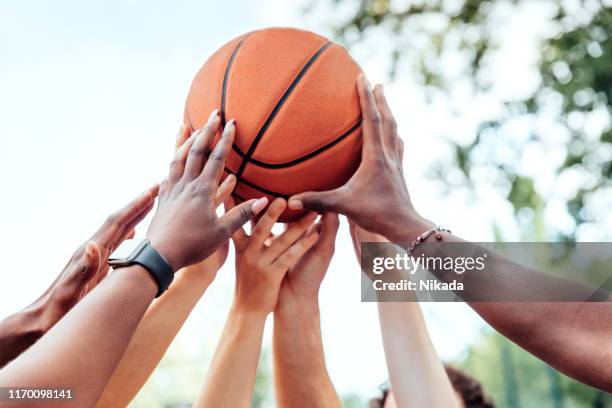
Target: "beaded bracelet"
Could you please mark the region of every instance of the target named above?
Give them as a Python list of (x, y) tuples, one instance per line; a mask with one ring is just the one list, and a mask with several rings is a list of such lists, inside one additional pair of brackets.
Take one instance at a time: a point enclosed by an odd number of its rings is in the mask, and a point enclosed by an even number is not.
[(419, 235), (410, 245), (407, 250), (407, 255), (411, 255), (413, 251), (417, 246), (423, 242), (430, 236), (435, 233), (436, 233), (435, 237), (437, 241), (440, 241), (442, 238), (441, 232), (451, 233), (451, 231), (441, 226), (436, 227), (428, 230)]

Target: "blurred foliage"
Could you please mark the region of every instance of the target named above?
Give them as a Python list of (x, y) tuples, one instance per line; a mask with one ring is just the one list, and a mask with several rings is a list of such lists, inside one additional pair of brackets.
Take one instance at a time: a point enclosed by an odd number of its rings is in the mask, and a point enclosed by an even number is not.
[[(602, 0), (540, 0), (550, 8), (547, 34), (539, 39), (539, 83), (530, 95), (521, 100), (504, 101), (505, 109), (495, 118), (482, 124), (473, 140), (457, 142), (449, 138), (455, 154), (451, 161), (436, 164), (434, 173), (442, 182), (449, 182), (444, 175), (459, 169), (463, 179), (461, 186), (473, 189), (484, 181), (477, 174), (493, 174), (494, 184), (512, 205), (520, 228), (526, 230), (532, 227), (530, 217), (518, 217), (523, 208), (538, 212), (545, 210), (549, 184), (541, 187), (534, 179), (534, 168), (529, 173), (518, 165), (525, 144), (537, 145), (543, 150), (560, 149), (565, 157), (556, 167), (553, 182), (564, 184), (565, 176), (579, 177), (578, 186), (564, 199), (567, 212), (573, 221), (573, 227), (560, 229), (555, 225), (548, 226), (548, 239), (572, 241), (581, 224), (597, 221), (592, 205), (604, 190), (609, 195), (612, 189), (612, 129), (610, 125), (612, 114), (612, 12), (609, 2)], [(430, 93), (452, 100), (452, 92), (458, 78), (468, 80), (474, 96), (488, 92), (492, 82), (489, 64), (500, 50), (499, 23), (528, 3), (515, 0), (412, 0), (313, 0), (333, 3), (344, 11), (350, 10), (348, 18), (333, 27), (338, 40), (344, 43), (348, 48), (369, 38), (385, 38), (384, 42), (389, 44), (389, 75), (392, 80), (401, 75), (409, 75)], [(527, 142), (502, 137), (504, 128), (522, 118), (533, 119), (545, 113), (558, 126), (545, 137), (544, 132), (533, 124)], [(460, 55), (462, 62), (459, 73), (449, 74), (448, 57)], [(492, 142), (495, 149), (514, 151), (514, 156), (506, 161), (490, 153)], [(604, 125), (597, 129), (592, 126), (592, 118), (598, 118)], [(551, 132), (556, 135), (549, 141)]]
[[(566, 408), (591, 407), (595, 408), (612, 407), (612, 396), (603, 392), (581, 384), (551, 369), (544, 363), (531, 355), (504, 337), (492, 331), (488, 330), (480, 339), (469, 347), (464, 358), (453, 363), (480, 380), (488, 394), (492, 396), (499, 408), (511, 408), (515, 407), (528, 408), (554, 407), (559, 406)], [(551, 395), (557, 395), (558, 399), (556, 405)], [(558, 381), (551, 381), (551, 376), (558, 377)]]
[[(596, 204), (603, 197), (609, 201), (612, 190), (612, 2), (601, 0), (538, 0), (548, 8), (546, 27), (537, 39), (539, 52), (534, 72), (539, 80), (527, 96), (502, 101), (500, 111), (481, 123), (471, 140), (459, 140), (451, 135), (444, 135), (453, 153), (449, 159), (435, 163), (431, 173), (450, 190), (459, 187), (475, 191), (484, 183), (490, 183), (511, 206), (524, 239), (574, 241), (582, 225), (597, 222)], [(404, 76), (421, 85), (427, 98), (442, 98), (452, 106), (457, 84), (468, 85), (472, 98), (490, 93), (496, 77), (491, 64), (502, 51), (503, 34), (499, 32), (501, 24), (530, 1), (509, 0), (312, 0), (312, 4), (331, 3), (346, 18), (333, 26), (337, 40), (350, 48), (371, 41), (388, 51), (388, 74), (391, 81)], [(612, 397), (563, 376), (499, 334), (491, 331), (483, 335), (457, 364), (482, 381), (500, 407), (612, 407)], [(544, 214), (551, 201), (551, 187), (560, 185), (570, 190), (561, 196), (562, 204), (573, 223), (570, 228), (561, 228), (545, 218)], [(560, 158), (551, 170), (536, 162), (522, 163), (527, 148), (541, 152), (560, 152)], [(518, 137), (513, 126), (528, 123), (527, 137)], [(503, 241), (503, 234), (498, 225), (493, 225), (495, 236)], [(542, 172), (552, 172), (543, 184), (538, 178)], [(452, 111), (462, 114), (460, 105)], [(459, 179), (446, 176), (459, 173)], [(541, 126), (542, 118), (548, 126)]]

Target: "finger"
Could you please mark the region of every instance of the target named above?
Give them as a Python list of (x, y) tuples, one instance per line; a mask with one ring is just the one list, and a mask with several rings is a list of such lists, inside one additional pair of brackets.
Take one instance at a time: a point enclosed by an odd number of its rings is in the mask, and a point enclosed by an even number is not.
[(101, 252), (99, 246), (93, 241), (88, 241), (82, 255), (71, 267), (68, 275), (67, 276), (67, 283), (70, 288), (76, 292), (83, 288), (95, 275), (97, 273), (100, 266), (101, 256)]
[(153, 208), (155, 203), (153, 200), (149, 206), (145, 208), (132, 220), (120, 229), (118, 234), (111, 245), (111, 252), (115, 250), (123, 241), (127, 239), (131, 239), (129, 236), (130, 233), (134, 233), (136, 227), (150, 212)]
[(396, 152), (397, 126), (395, 119), (387, 102), (383, 86), (379, 84), (374, 87), (374, 94), (378, 110), (381, 116), (382, 122), (383, 136), (382, 140), (386, 148), (390, 151)]
[(233, 174), (229, 174), (223, 181), (219, 186), (217, 190), (214, 203), (215, 203), (215, 208), (229, 199), (236, 185), (236, 178)]
[(358, 238), (356, 230), (356, 226), (353, 222), (349, 220), (349, 230), (352, 241), (353, 246), (358, 262), (360, 262), (361, 256), (361, 243)]
[(190, 179), (194, 179), (199, 176), (211, 153), (211, 145), (215, 135), (219, 129), (220, 121), (218, 110), (214, 110), (211, 114), (205, 126), (194, 134), (195, 139), (188, 153), (184, 172), (184, 176)]
[(106, 248), (110, 248), (117, 238), (124, 230), (127, 225), (150, 207), (154, 204), (154, 200), (159, 192), (159, 185), (155, 184), (123, 208), (110, 215), (100, 229), (92, 236), (92, 240)]
[(343, 213), (343, 195), (344, 189), (340, 188), (334, 190), (321, 192), (306, 192), (291, 196), (288, 202), (288, 208), (294, 210), (301, 210), (306, 209), (320, 213), (327, 212)]
[(259, 252), (264, 245), (264, 243), (270, 236), (272, 228), (286, 207), (286, 203), (284, 199), (280, 198), (276, 198), (268, 207), (265, 213), (260, 218), (256, 225), (252, 230), (251, 237), (249, 241), (249, 248)]
[[(248, 237), (243, 227), (239, 227), (231, 236), (232, 241), (233, 240), (235, 245), (240, 248), (244, 247), (248, 241)], [(231, 196), (224, 202), (225, 213), (227, 213), (236, 206), (235, 199)]]
[(333, 252), (336, 237), (339, 226), (339, 219), (338, 215), (334, 213), (329, 212), (322, 215), (321, 223), (320, 236), (316, 244), (317, 248), (325, 249), (329, 251)]
[(181, 147), (189, 138), (191, 134), (191, 129), (183, 123), (180, 127), (179, 131), (176, 138), (175, 149), (177, 149)]
[(265, 251), (265, 257), (271, 260), (274, 260), (284, 252), (301, 237), (317, 217), (316, 212), (307, 214), (294, 224), (282, 234), (277, 237)]
[(286, 271), (294, 267), (295, 265), (300, 259), (317, 241), (319, 234), (314, 232), (313, 234), (303, 237), (292, 245), (275, 260), (272, 266), (277, 268), (282, 271)]
[(364, 156), (380, 154), (382, 150), (382, 141), (381, 116), (378, 110), (375, 97), (370, 84), (366, 77), (363, 74), (358, 77), (358, 90), (360, 105), (362, 112), (363, 151)]
[(192, 135), (177, 149), (171, 162), (170, 167), (167, 185), (172, 186), (183, 176), (185, 168), (187, 157), (196, 137), (197, 132)]
[(219, 223), (222, 229), (226, 233), (228, 238), (236, 231), (257, 214), (261, 212), (268, 204), (268, 200), (265, 196), (256, 200), (250, 200), (242, 203), (236, 206), (219, 218)]
[(200, 176), (203, 182), (207, 183), (211, 183), (216, 186), (218, 184), (224, 169), (226, 159), (230, 152), (234, 141), (235, 133), (235, 121), (232, 119), (226, 123), (224, 130), (216, 146), (210, 155), (210, 159), (204, 164), (204, 168)]

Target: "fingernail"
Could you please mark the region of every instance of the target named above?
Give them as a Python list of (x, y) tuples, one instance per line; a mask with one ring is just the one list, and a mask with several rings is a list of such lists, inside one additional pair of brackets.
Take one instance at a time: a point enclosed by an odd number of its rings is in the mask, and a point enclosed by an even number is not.
[(266, 207), (268, 203), (268, 199), (265, 197), (263, 197), (258, 199), (253, 203), (251, 208), (254, 214), (258, 214), (260, 212)]
[(222, 136), (226, 136), (230, 134), (230, 133), (234, 128), (234, 124), (235, 120), (233, 119), (231, 119), (231, 120), (227, 122)]
[(301, 210), (304, 208), (303, 203), (299, 200), (293, 199), (288, 202), (288, 206), (290, 209), (297, 210)]
[(211, 123), (218, 115), (219, 109), (215, 109), (210, 115), (208, 119), (207, 123)]

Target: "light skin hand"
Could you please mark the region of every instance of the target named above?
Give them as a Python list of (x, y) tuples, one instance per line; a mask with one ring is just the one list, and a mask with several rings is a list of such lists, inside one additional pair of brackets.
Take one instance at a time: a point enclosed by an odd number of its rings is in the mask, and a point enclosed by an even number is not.
[(331, 211), (345, 215), (362, 228), (382, 235), (397, 243), (409, 241), (428, 228), (431, 224), (420, 216), (413, 207), (404, 179), (402, 162), (403, 152), (403, 142), (397, 132), (397, 125), (385, 98), (382, 86), (378, 86), (373, 90), (364, 75), (358, 78), (358, 89), (362, 114), (363, 149), (360, 166), (348, 182), (336, 190), (321, 192), (306, 192), (290, 197), (289, 208), (294, 209), (305, 208), (320, 212)]
[[(272, 227), (286, 207), (286, 202), (282, 199), (275, 199), (254, 227), (249, 237), (241, 228), (232, 237), (236, 250), (236, 287), (234, 301), (205, 383), (195, 407), (250, 407), (266, 316), (276, 307), (281, 283), (285, 275), (317, 241), (318, 233), (315, 231), (308, 234), (307, 231), (313, 224), (316, 214), (308, 214), (289, 228), (273, 242), (266, 244), (270, 235)], [(228, 207), (233, 206), (230, 199)]]
[(142, 195), (108, 217), (104, 224), (82, 245), (76, 250), (63, 270), (51, 285), (40, 297), (24, 310), (5, 319), (0, 324), (0, 368), (16, 357), (49, 330), (108, 274), (109, 268), (105, 260), (112, 251), (122, 242), (133, 237), (135, 227), (152, 209), (159, 187), (155, 185)]
[(338, 215), (333, 213), (324, 213), (320, 222), (316, 224), (316, 230), (320, 232), (319, 238), (313, 246), (298, 262), (294, 267), (289, 270), (282, 283), (280, 290), (278, 308), (282, 308), (291, 303), (300, 302), (317, 303), (318, 299), (319, 288), (327, 270), (335, 248), (335, 240), (339, 224)]
[(147, 235), (152, 244), (168, 261), (175, 271), (183, 267), (192, 265), (205, 259), (215, 251), (239, 228), (267, 205), (267, 199), (250, 200), (239, 205), (220, 217), (216, 214), (214, 201), (226, 158), (231, 148), (235, 135), (235, 127), (232, 119), (227, 123), (221, 137), (214, 150), (210, 148), (214, 137), (219, 130), (220, 122), (218, 111), (214, 111), (205, 126), (194, 133), (184, 145), (179, 148), (171, 165), (168, 178), (163, 182), (160, 191), (158, 208), (149, 228)]
[(317, 242), (318, 232), (314, 231), (304, 236), (308, 228), (312, 226), (316, 217), (316, 213), (309, 213), (285, 230), (282, 234), (271, 241), (268, 240), (272, 227), (286, 207), (286, 202), (280, 198), (273, 201), (255, 226), (250, 237), (241, 229), (236, 232), (232, 238), (235, 244), (237, 257), (236, 262), (237, 279), (235, 301), (234, 305), (237, 310), (252, 312), (257, 311), (267, 314), (273, 311), (277, 304), (281, 284), (286, 273), (297, 264), (301, 257)]
[(341, 403), (330, 379), (325, 365), (321, 335), (318, 295), (320, 286), (332, 257), (339, 223), (337, 214), (325, 213), (316, 228), (320, 233), (318, 241), (287, 274), (281, 285), (278, 304), (274, 312), (274, 335), (273, 339), (274, 375), (277, 403), (280, 408), (298, 406), (321, 407), (340, 407)]
[[(421, 311), (418, 302), (378, 302), (379, 316), (380, 323), (391, 386), (393, 391), (393, 398), (388, 398), (385, 407), (413, 407), (427, 406), (432, 407), (457, 407), (461, 406), (454, 392), (450, 381), (434, 348)], [(383, 236), (366, 230), (350, 221), (350, 231), (357, 261), (361, 262), (361, 242), (390, 242)], [(399, 275), (399, 271), (390, 271)]]

